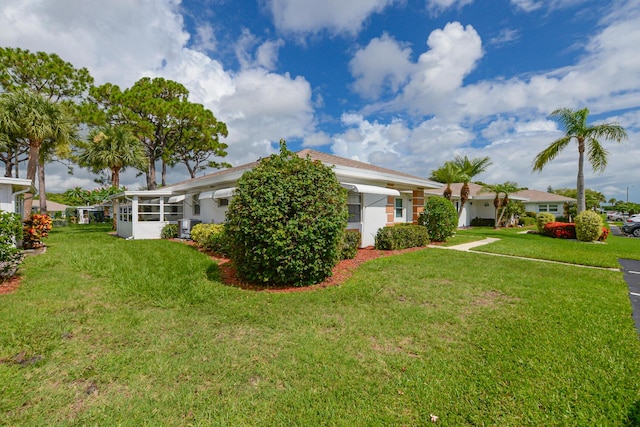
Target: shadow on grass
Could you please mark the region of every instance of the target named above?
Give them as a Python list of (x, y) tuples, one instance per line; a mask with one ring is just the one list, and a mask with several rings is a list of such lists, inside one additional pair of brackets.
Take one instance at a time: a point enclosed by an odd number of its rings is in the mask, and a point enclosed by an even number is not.
[(636, 427), (640, 426), (640, 400), (637, 400), (631, 408), (623, 425), (626, 427)]

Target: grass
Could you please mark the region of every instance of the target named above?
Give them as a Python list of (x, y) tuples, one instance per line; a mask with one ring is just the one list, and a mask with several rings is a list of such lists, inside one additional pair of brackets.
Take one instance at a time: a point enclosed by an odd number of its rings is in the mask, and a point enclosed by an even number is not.
[(104, 227), (78, 226), (52, 232), (46, 254), (28, 258), (23, 268), (23, 283), (16, 293), (0, 296), (0, 425), (417, 425), (429, 424), (430, 414), (439, 415), (438, 426), (474, 425), (531, 426), (546, 425), (631, 425), (640, 413), (640, 342), (633, 326), (627, 289), (621, 273), (434, 249), (379, 259), (364, 264), (346, 284), (317, 291), (285, 294), (245, 291), (219, 283), (215, 262), (186, 245), (167, 241), (126, 241), (106, 235)]
[(556, 239), (536, 234), (522, 234), (522, 229), (516, 228), (498, 229), (480, 227), (463, 230), (459, 230), (456, 236), (479, 239), (489, 237), (495, 237), (502, 240), (475, 248), (475, 251), (549, 260), (605, 268), (619, 268), (618, 258), (624, 258), (640, 260), (640, 240), (628, 237), (609, 235), (605, 243), (587, 243), (574, 240)]

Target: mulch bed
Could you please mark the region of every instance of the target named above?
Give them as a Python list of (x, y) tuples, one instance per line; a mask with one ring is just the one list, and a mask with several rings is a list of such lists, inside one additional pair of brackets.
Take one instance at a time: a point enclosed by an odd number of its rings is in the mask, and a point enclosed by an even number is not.
[(3, 294), (7, 294), (12, 292), (16, 290), (19, 285), (21, 281), (21, 277), (17, 275), (1, 283), (0, 284), (0, 295)]
[(184, 242), (195, 247), (201, 252), (205, 253), (218, 263), (220, 271), (221, 281), (225, 284), (238, 287), (246, 290), (261, 291), (272, 293), (280, 293), (301, 292), (325, 288), (342, 284), (354, 273), (358, 266), (367, 261), (381, 257), (400, 254), (425, 249), (424, 247), (411, 248), (402, 250), (384, 251), (370, 247), (359, 249), (356, 258), (339, 261), (332, 271), (332, 275), (322, 282), (314, 285), (303, 287), (270, 287), (248, 283), (239, 278), (232, 261), (215, 253), (197, 247), (194, 242), (188, 241)]

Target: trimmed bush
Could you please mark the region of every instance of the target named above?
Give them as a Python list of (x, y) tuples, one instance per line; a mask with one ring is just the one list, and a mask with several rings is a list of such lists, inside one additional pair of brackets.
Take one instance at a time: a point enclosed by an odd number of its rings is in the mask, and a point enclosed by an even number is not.
[(343, 236), (341, 247), (341, 254), (340, 259), (352, 259), (356, 257), (358, 249), (360, 245), (361, 241), (361, 233), (357, 230), (346, 230)]
[(418, 224), (426, 227), (429, 238), (434, 241), (443, 242), (455, 234), (458, 222), (458, 218), (456, 209), (452, 202), (442, 197), (429, 197), (425, 204), (425, 209), (420, 215), (418, 219)]
[(228, 256), (229, 254), (229, 244), (226, 233), (224, 224), (205, 224), (201, 223), (194, 225), (190, 233), (190, 237), (199, 247), (216, 253), (221, 255)]
[(550, 222), (544, 225), (543, 234), (547, 236), (555, 238), (570, 239), (576, 239), (576, 231), (575, 224), (571, 223), (557, 222)]
[(305, 286), (320, 282), (330, 275), (341, 254), (341, 244), (348, 217), (347, 204), (347, 190), (341, 187), (332, 169), (319, 162), (301, 158), (287, 150), (285, 142), (281, 140), (281, 152), (262, 159), (256, 167), (244, 173), (239, 180), (227, 214), (226, 230), (231, 247), (231, 256), (241, 277), (251, 282), (272, 286)]
[(493, 218), (475, 218), (473, 219), (472, 219), (470, 224), (471, 226), (480, 227), (480, 226), (489, 227), (487, 226), (494, 227), (495, 225), (495, 219)]
[(163, 228), (161, 232), (161, 239), (168, 239), (177, 238), (178, 234), (178, 225), (176, 224), (166, 224)]
[(0, 211), (0, 282), (4, 282), (15, 275), (18, 267), (24, 258), (24, 252), (16, 247), (16, 242), (21, 239), (23, 234), (21, 217), (14, 213), (4, 211)]
[(608, 227), (604, 226), (602, 228), (602, 233), (598, 239), (598, 241), (605, 241), (610, 233), (610, 229)]
[(603, 226), (601, 216), (591, 210), (585, 210), (576, 216), (575, 219), (576, 236), (579, 241), (590, 242), (596, 241), (601, 237)]
[(544, 212), (542, 213), (537, 214), (536, 218), (536, 222), (537, 228), (539, 233), (544, 233), (544, 227), (547, 223), (552, 222), (556, 222), (555, 216), (553, 214)]
[(524, 216), (519, 218), (519, 225), (525, 226), (532, 226), (536, 224), (536, 219), (533, 217), (528, 216)]
[(410, 225), (404, 226), (387, 226), (380, 229), (375, 238), (375, 245), (376, 249), (387, 250), (396, 250), (429, 245), (429, 235), (426, 227), (421, 225)]

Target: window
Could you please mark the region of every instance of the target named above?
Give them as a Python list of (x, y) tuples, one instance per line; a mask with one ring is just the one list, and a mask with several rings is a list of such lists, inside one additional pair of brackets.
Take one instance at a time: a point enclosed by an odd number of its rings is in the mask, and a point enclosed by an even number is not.
[(160, 198), (140, 198), (138, 205), (138, 221), (144, 222), (153, 221), (160, 221)]
[(177, 221), (183, 217), (183, 202), (178, 202), (174, 204), (169, 204), (168, 202), (169, 198), (165, 196), (164, 201), (164, 221)]
[(225, 198), (220, 198), (222, 199), (218, 199), (218, 206), (221, 207), (225, 207), (229, 205), (229, 199)]
[(348, 220), (349, 223), (357, 223), (361, 222), (361, 194), (352, 192), (348, 192), (348, 197), (347, 204), (349, 217)]
[(124, 222), (131, 222), (132, 220), (131, 207), (132, 209), (130, 202), (126, 202), (128, 203), (118, 205), (118, 217), (119, 221)]
[(195, 215), (200, 215), (200, 201), (199, 196), (200, 195), (196, 194), (192, 196), (192, 214)]
[(404, 218), (404, 214), (403, 199), (401, 198), (396, 198), (395, 201), (395, 218)]
[(539, 212), (543, 212), (556, 213), (558, 212), (558, 205), (556, 204), (543, 204), (539, 205)]

